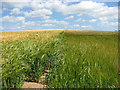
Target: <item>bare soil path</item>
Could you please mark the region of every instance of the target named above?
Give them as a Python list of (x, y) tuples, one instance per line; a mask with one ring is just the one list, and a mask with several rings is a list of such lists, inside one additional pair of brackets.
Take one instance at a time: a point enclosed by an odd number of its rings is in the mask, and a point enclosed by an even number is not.
[(24, 84), (22, 88), (47, 88), (47, 85), (45, 83), (45, 77), (49, 75), (48, 74), (49, 70), (45, 70), (44, 74), (41, 76), (41, 79), (39, 83), (33, 82), (24, 82)]

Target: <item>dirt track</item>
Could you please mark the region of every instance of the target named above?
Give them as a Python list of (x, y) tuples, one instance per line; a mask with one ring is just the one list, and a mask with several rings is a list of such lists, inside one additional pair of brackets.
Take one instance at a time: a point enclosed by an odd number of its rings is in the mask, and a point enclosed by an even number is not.
[(24, 82), (24, 84), (22, 88), (47, 88), (47, 85), (45, 85), (45, 78), (48, 74), (49, 70), (45, 70), (45, 72), (41, 77), (41, 79), (39, 83), (33, 82)]

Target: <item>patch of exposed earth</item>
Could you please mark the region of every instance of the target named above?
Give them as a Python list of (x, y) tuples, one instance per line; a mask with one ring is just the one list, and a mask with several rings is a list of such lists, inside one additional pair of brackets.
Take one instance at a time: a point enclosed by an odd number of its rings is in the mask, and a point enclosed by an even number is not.
[(41, 79), (39, 83), (33, 82), (24, 82), (24, 84), (22, 88), (47, 88), (47, 84), (46, 86), (45, 81), (46, 76), (48, 76), (48, 74), (49, 70), (45, 70), (44, 74), (41, 76)]

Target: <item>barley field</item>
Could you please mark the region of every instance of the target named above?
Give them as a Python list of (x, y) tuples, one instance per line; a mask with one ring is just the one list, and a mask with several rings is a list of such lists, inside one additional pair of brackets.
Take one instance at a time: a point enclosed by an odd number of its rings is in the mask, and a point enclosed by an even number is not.
[(41, 31), (30, 31), (8, 32), (3, 32), (2, 35), (2, 88), (21, 88), (23, 85), (25, 81), (37, 82), (38, 83), (40, 82), (41, 78), (40, 78), (46, 69), (50, 70), (49, 71), (49, 75), (47, 76), (46, 77), (45, 82), (48, 88), (117, 88), (118, 86), (118, 32), (104, 31), (85, 31), (65, 30), (45, 30)]

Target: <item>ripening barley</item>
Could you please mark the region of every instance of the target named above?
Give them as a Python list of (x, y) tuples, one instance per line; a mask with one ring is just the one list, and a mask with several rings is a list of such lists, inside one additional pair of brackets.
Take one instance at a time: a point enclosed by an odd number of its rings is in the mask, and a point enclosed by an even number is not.
[[(118, 66), (117, 47), (117, 35), (115, 36), (113, 35), (109, 36), (105, 35), (101, 36), (97, 35), (90, 36), (88, 35), (74, 34), (70, 32), (65, 32), (63, 31), (54, 36), (55, 32), (54, 33), (49, 31), (50, 32), (39, 32), (33, 33), (29, 36), (24, 39), (15, 40), (11, 41), (3, 41), (3, 47), (2, 51), (3, 51), (2, 55), (4, 60), (4, 62), (2, 62), (3, 74), (2, 73), (3, 88), (21, 88), (25, 80), (26, 81), (30, 81), (39, 82), (41, 76), (44, 72), (46, 68), (49, 68), (49, 74), (46, 78), (46, 85), (51, 88), (116, 88), (118, 85), (118, 79), (117, 70)], [(109, 38), (110, 39), (105, 39), (105, 37)]]

